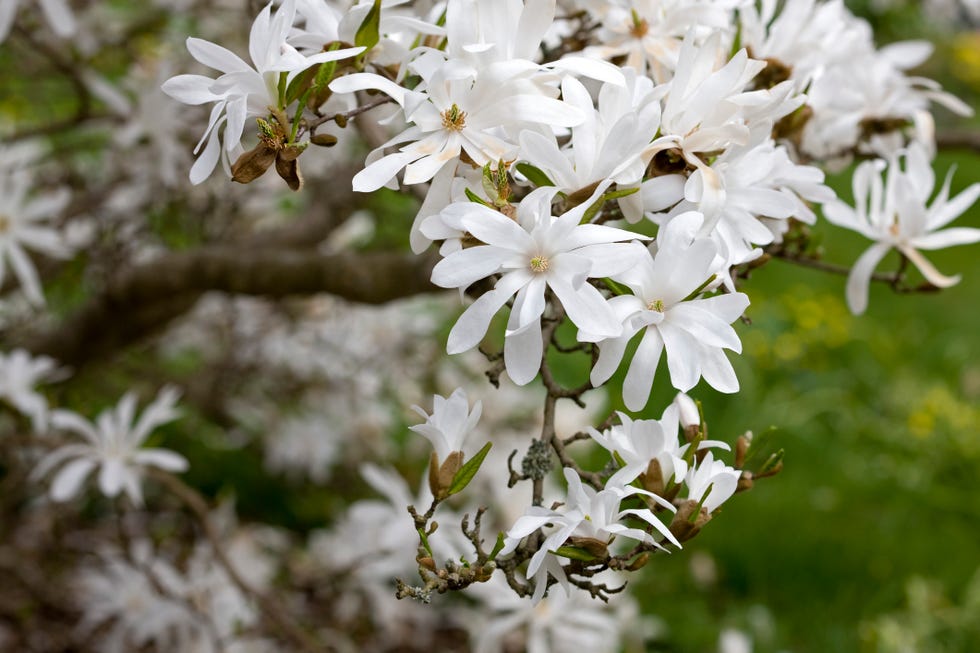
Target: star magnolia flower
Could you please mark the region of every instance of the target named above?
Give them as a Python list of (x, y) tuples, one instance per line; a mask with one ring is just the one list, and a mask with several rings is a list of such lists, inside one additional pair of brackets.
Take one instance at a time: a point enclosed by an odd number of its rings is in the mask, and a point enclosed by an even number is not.
[[(621, 424), (601, 433), (589, 426), (588, 432), (595, 441), (611, 453), (617, 454), (625, 464), (609, 480), (609, 484), (624, 486), (650, 470), (651, 464), (655, 459), (659, 466), (662, 484), (681, 481), (687, 473), (687, 462), (682, 458), (689, 445), (681, 446), (678, 437), (678, 422), (677, 407), (671, 404), (664, 412), (660, 420), (633, 420), (622, 412), (617, 412)], [(647, 490), (656, 491), (645, 484)]]
[(32, 357), (26, 350), (18, 349), (8, 354), (0, 353), (0, 398), (18, 410), (31, 418), (34, 432), (42, 432), (46, 425), (48, 408), (46, 398), (35, 390), (35, 386), (42, 381), (49, 380), (57, 371), (57, 362), (45, 356)]
[(502, 555), (512, 552), (523, 538), (549, 523), (559, 528), (548, 535), (528, 564), (527, 576), (534, 576), (545, 561), (547, 554), (560, 548), (572, 537), (585, 538), (609, 544), (613, 537), (619, 536), (651, 544), (659, 548), (665, 548), (652, 536), (643, 530), (626, 526), (618, 522), (628, 516), (636, 517), (646, 522), (677, 547), (681, 548), (680, 544), (665, 525), (648, 508), (620, 510), (620, 504), (624, 498), (635, 495), (649, 496), (657, 503), (671, 511), (675, 511), (673, 505), (658, 496), (635, 487), (623, 487), (607, 484), (601, 492), (585, 486), (576, 472), (569, 468), (564, 468), (564, 475), (568, 485), (568, 501), (557, 511), (537, 506), (529, 507), (526, 512), (507, 533)]
[(468, 400), (464, 389), (458, 388), (447, 398), (435, 394), (433, 401), (433, 411), (430, 416), (420, 406), (413, 406), (414, 410), (426, 419), (425, 423), (409, 427), (413, 431), (423, 436), (431, 442), (439, 461), (445, 461), (451, 453), (462, 451), (464, 441), (480, 419), (482, 408), (482, 402), (478, 400), (470, 412)]
[[(73, 35), (77, 27), (72, 11), (67, 0), (38, 0), (47, 21), (55, 33), (62, 38)], [(3, 0), (0, 4), (0, 44), (4, 41), (9, 34), (18, 10), (21, 0)]]
[(30, 181), (28, 175), (21, 172), (13, 171), (8, 174), (0, 174), (0, 284), (2, 284), (8, 260), (28, 300), (37, 308), (45, 304), (41, 283), (36, 270), (24, 247), (35, 250), (56, 258), (67, 258), (70, 252), (59, 230), (38, 224), (54, 217), (68, 205), (71, 196), (67, 189), (61, 189), (27, 200)]
[(661, 354), (665, 349), (672, 385), (683, 392), (693, 387), (701, 377), (719, 391), (731, 393), (738, 391), (738, 380), (722, 349), (741, 352), (740, 340), (730, 324), (741, 315), (750, 302), (744, 293), (729, 293), (706, 298), (685, 299), (709, 280), (717, 249), (712, 239), (695, 237), (704, 219), (698, 212), (689, 212), (676, 217), (659, 232), (657, 257), (652, 258), (641, 244), (631, 245), (643, 255), (636, 265), (614, 278), (628, 286), (635, 294), (616, 296), (609, 302), (615, 313), (624, 323), (623, 335), (599, 341), (600, 354), (591, 374), (592, 385), (598, 386), (610, 378), (621, 362), (628, 342), (636, 334), (642, 332), (643, 336), (630, 364), (623, 387), (623, 399), (630, 410), (641, 410), (648, 400)]
[(688, 487), (688, 494), (687, 499), (700, 502), (703, 508), (710, 514), (726, 501), (735, 493), (740, 476), (740, 472), (720, 461), (714, 460), (712, 452), (708, 452), (699, 464), (688, 473), (685, 482)]
[[(853, 182), (855, 209), (838, 200), (824, 205), (825, 217), (832, 223), (855, 231), (876, 242), (858, 258), (848, 277), (846, 292), (848, 306), (855, 315), (866, 311), (868, 300), (868, 289), (874, 269), (891, 248), (895, 248), (915, 265), (929, 283), (942, 289), (958, 283), (960, 276), (944, 276), (919, 252), (980, 241), (980, 229), (962, 227), (940, 230), (975, 203), (980, 195), (980, 183), (974, 183), (954, 198), (949, 198), (952, 170), (948, 175), (939, 193), (928, 207), (927, 202), (934, 188), (935, 178), (925, 148), (915, 143), (903, 155), (895, 155), (888, 164), (887, 179), (883, 182), (880, 172), (885, 168), (885, 162), (880, 160), (862, 163), (854, 173)], [(901, 167), (900, 158), (904, 158), (905, 169)]]
[(36, 479), (44, 476), (53, 469), (65, 463), (54, 477), (49, 493), (54, 501), (65, 501), (77, 494), (85, 478), (95, 469), (99, 468), (98, 485), (103, 494), (111, 498), (124, 491), (133, 503), (139, 506), (142, 502), (141, 479), (142, 466), (153, 466), (172, 472), (186, 471), (188, 464), (184, 457), (171, 451), (157, 448), (138, 449), (155, 428), (176, 418), (178, 414), (175, 408), (178, 393), (173, 387), (163, 389), (134, 424), (137, 397), (131, 392), (126, 394), (115, 408), (102, 412), (94, 424), (70, 411), (60, 410), (52, 413), (51, 422), (55, 428), (71, 431), (83, 437), (86, 442), (82, 444), (69, 444), (55, 450), (43, 458), (33, 472), (32, 477)]
[(432, 283), (445, 288), (466, 288), (476, 281), (498, 273), (503, 275), (491, 290), (479, 297), (461, 316), (449, 334), (447, 351), (452, 354), (463, 352), (477, 345), (486, 333), (491, 319), (516, 292), (508, 323), (504, 351), (506, 369), (512, 380), (520, 386), (529, 382), (537, 375), (543, 351), (541, 319), (546, 306), (545, 289), (552, 289), (571, 321), (597, 338), (618, 336), (622, 328), (603, 296), (596, 288), (586, 282), (587, 278), (610, 276), (627, 268), (639, 257), (636, 250), (614, 242), (638, 238), (634, 233), (601, 225), (579, 224), (587, 209), (605, 189), (601, 184), (590, 199), (556, 218), (551, 215), (551, 202), (557, 191), (554, 187), (540, 188), (529, 194), (517, 208), (517, 222), (481, 204), (469, 202), (451, 204), (445, 211), (461, 214), (460, 222), (472, 236), (486, 244), (455, 252), (438, 263), (432, 273)]
[(221, 155), (218, 132), (221, 125), (225, 125), (222, 139), (225, 152), (238, 151), (247, 118), (269, 115), (269, 107), (286, 108), (279, 93), (280, 80), (284, 73), (286, 86), (300, 73), (317, 64), (353, 56), (363, 51), (362, 47), (343, 49), (306, 56), (286, 42), (292, 28), (296, 13), (295, 0), (286, 0), (272, 17), (272, 2), (265, 6), (253, 23), (249, 41), (250, 65), (226, 48), (202, 39), (189, 37), (186, 43), (188, 50), (197, 61), (224, 74), (215, 80), (205, 76), (189, 74), (175, 76), (163, 84), (162, 89), (173, 98), (186, 104), (195, 105), (214, 102), (208, 126), (194, 153), (202, 151), (190, 174), (191, 183), (200, 183), (211, 174)]

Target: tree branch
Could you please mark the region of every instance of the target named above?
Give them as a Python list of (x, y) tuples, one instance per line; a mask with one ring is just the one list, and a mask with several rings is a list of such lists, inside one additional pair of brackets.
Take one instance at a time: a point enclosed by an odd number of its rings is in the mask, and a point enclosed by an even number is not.
[(202, 293), (214, 290), (230, 293), (276, 297), (328, 293), (356, 302), (378, 304), (435, 290), (429, 280), (434, 258), (387, 252), (348, 252), (326, 255), (313, 251), (243, 249), (229, 246), (214, 246), (186, 252), (175, 252), (122, 272), (99, 294), (53, 330), (24, 339), (23, 346), (36, 354), (48, 355), (67, 365), (76, 367), (130, 344), (160, 329), (173, 319), (191, 308)]

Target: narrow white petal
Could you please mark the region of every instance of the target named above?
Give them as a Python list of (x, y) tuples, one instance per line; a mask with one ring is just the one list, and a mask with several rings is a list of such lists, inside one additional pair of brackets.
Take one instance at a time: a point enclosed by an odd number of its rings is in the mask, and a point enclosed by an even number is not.
[(855, 263), (847, 279), (846, 290), (847, 304), (853, 314), (858, 315), (863, 314), (867, 307), (869, 286), (874, 269), (890, 249), (890, 245), (883, 243), (876, 243), (863, 253)]

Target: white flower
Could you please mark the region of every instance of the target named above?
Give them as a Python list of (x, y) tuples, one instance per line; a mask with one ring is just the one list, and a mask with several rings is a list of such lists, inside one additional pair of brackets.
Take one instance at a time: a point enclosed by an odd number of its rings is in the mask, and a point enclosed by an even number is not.
[[(64, 38), (73, 35), (77, 26), (71, 9), (67, 0), (38, 0), (42, 11), (48, 23), (57, 35)], [(1, 0), (0, 5), (0, 44), (4, 41), (9, 34), (22, 0)]]
[(64, 188), (49, 192), (32, 199), (27, 198), (30, 182), (29, 175), (19, 171), (4, 171), (8, 174), (0, 174), (0, 284), (2, 284), (8, 260), (28, 299), (36, 307), (44, 306), (42, 286), (36, 270), (24, 247), (32, 249), (53, 257), (65, 258), (71, 253), (60, 230), (39, 224), (54, 217), (68, 205), (70, 198), (68, 190)]
[(75, 574), (73, 588), (82, 617), (78, 626), (83, 634), (100, 630), (100, 650), (110, 653), (124, 653), (153, 645), (154, 650), (193, 650), (193, 645), (205, 632), (205, 623), (186, 603), (176, 597), (183, 585), (183, 576), (169, 562), (155, 555), (148, 540), (137, 540), (131, 546), (128, 555), (120, 551), (107, 551), (99, 555), (99, 564), (82, 566)]
[(712, 452), (708, 452), (698, 465), (688, 472), (685, 482), (688, 488), (688, 494), (687, 499), (700, 502), (703, 508), (710, 514), (726, 501), (735, 493), (740, 476), (740, 472), (720, 461), (714, 460)]
[(627, 538), (664, 548), (653, 536), (641, 529), (630, 527), (619, 522), (628, 516), (636, 517), (646, 522), (670, 542), (679, 548), (680, 544), (665, 525), (648, 508), (620, 510), (621, 500), (634, 495), (648, 496), (661, 506), (673, 512), (675, 508), (667, 501), (647, 491), (633, 487), (623, 487), (608, 483), (601, 492), (584, 485), (576, 472), (569, 468), (564, 468), (563, 472), (568, 486), (568, 497), (566, 503), (558, 510), (551, 510), (537, 506), (530, 506), (506, 534), (505, 545), (501, 551), (504, 555), (514, 551), (524, 537), (549, 524), (558, 529), (548, 534), (538, 550), (532, 557), (527, 568), (528, 577), (534, 576), (545, 561), (546, 554), (557, 551), (571, 538), (583, 538), (608, 543), (615, 537)]
[(629, 3), (613, 3), (602, 18), (598, 36), (600, 44), (586, 49), (587, 54), (607, 59), (625, 57), (624, 65), (633, 68), (642, 74), (646, 72), (656, 81), (661, 83), (670, 80), (670, 73), (677, 67), (682, 38), (693, 29), (701, 34), (730, 29), (732, 22), (732, 9), (741, 2), (737, 0), (634, 0)]
[(34, 389), (38, 383), (51, 379), (57, 371), (57, 362), (45, 356), (32, 357), (26, 350), (18, 349), (8, 354), (0, 353), (0, 398), (18, 410), (31, 418), (34, 432), (42, 432), (46, 427), (48, 409), (47, 400)]
[(678, 409), (672, 403), (664, 412), (660, 420), (633, 420), (622, 412), (617, 412), (621, 424), (600, 433), (591, 427), (587, 430), (595, 441), (611, 453), (616, 453), (625, 464), (607, 481), (611, 485), (625, 486), (647, 472), (654, 459), (658, 463), (663, 483), (681, 482), (687, 473), (687, 464), (683, 457), (689, 445), (681, 446), (678, 436)]
[(104, 496), (113, 497), (123, 491), (136, 506), (142, 504), (141, 475), (143, 466), (152, 466), (177, 473), (187, 469), (187, 461), (183, 456), (168, 450), (156, 448), (144, 449), (139, 448), (155, 428), (176, 418), (178, 414), (175, 408), (178, 392), (173, 387), (165, 387), (135, 422), (136, 395), (131, 392), (125, 395), (114, 409), (107, 409), (100, 414), (94, 424), (73, 412), (62, 410), (52, 412), (51, 423), (56, 428), (71, 431), (83, 437), (86, 442), (82, 444), (69, 444), (56, 449), (43, 458), (32, 473), (32, 478), (39, 478), (64, 463), (52, 481), (50, 495), (54, 501), (65, 501), (77, 494), (85, 478), (95, 469), (99, 468), (98, 485)]
[(570, 319), (583, 330), (598, 337), (617, 336), (623, 329), (600, 292), (586, 282), (586, 278), (610, 276), (630, 266), (636, 258), (635, 250), (616, 242), (640, 237), (633, 233), (604, 226), (579, 223), (587, 209), (604, 189), (601, 184), (591, 198), (556, 218), (551, 215), (551, 202), (558, 189), (551, 187), (537, 189), (527, 196), (517, 208), (517, 222), (478, 203), (454, 203), (444, 210), (461, 214), (460, 223), (476, 238), (486, 244), (461, 250), (443, 259), (433, 270), (432, 282), (442, 287), (464, 289), (480, 279), (499, 273), (503, 275), (491, 290), (483, 294), (464, 312), (450, 332), (446, 351), (452, 354), (463, 352), (477, 345), (486, 333), (491, 319), (516, 292), (516, 297), (507, 326), (504, 354), (508, 376), (520, 386), (529, 382), (537, 375), (543, 351), (541, 319), (545, 309), (545, 289), (552, 289)]
[(657, 133), (660, 116), (659, 94), (655, 92), (651, 81), (626, 70), (627, 87), (617, 83), (604, 83), (598, 94), (598, 107), (594, 109), (592, 97), (583, 84), (573, 77), (566, 77), (562, 82), (562, 98), (564, 102), (578, 109), (586, 119), (572, 128), (568, 147), (560, 150), (555, 134), (544, 135), (534, 131), (525, 131), (520, 135), (521, 157), (543, 171), (554, 184), (564, 192), (571, 193), (590, 187), (595, 183), (612, 180), (620, 184), (634, 184), (642, 180), (645, 164), (640, 158), (643, 151)]
[[(895, 248), (917, 267), (928, 282), (941, 289), (958, 283), (960, 276), (944, 276), (918, 250), (930, 250), (980, 241), (980, 229), (960, 227), (942, 230), (946, 225), (972, 206), (980, 195), (980, 183), (974, 183), (954, 198), (949, 198), (952, 169), (948, 175), (939, 193), (927, 207), (927, 202), (934, 188), (935, 178), (925, 148), (914, 143), (904, 154), (892, 157), (887, 166), (887, 178), (884, 183), (880, 174), (886, 163), (880, 160), (862, 163), (854, 173), (853, 182), (855, 209), (838, 200), (824, 205), (825, 217), (832, 223), (855, 231), (876, 242), (854, 264), (847, 281), (847, 303), (853, 313), (860, 314), (867, 310), (868, 288), (874, 269), (890, 249)], [(904, 171), (900, 159), (904, 159)]]
[(701, 213), (689, 212), (676, 217), (661, 229), (658, 236), (658, 249), (655, 259), (640, 244), (631, 245), (644, 255), (635, 266), (614, 278), (629, 287), (635, 294), (616, 296), (609, 302), (616, 314), (624, 323), (623, 335), (599, 341), (600, 355), (591, 373), (591, 381), (596, 387), (608, 380), (619, 366), (629, 341), (635, 334), (643, 332), (643, 336), (630, 364), (623, 386), (623, 399), (630, 410), (640, 410), (647, 402), (661, 355), (665, 349), (672, 384), (680, 391), (690, 390), (702, 376), (713, 387), (723, 392), (737, 392), (739, 383), (723, 349), (741, 352), (740, 339), (730, 324), (740, 316), (750, 302), (744, 293), (728, 293), (706, 298), (685, 299), (710, 279), (712, 266), (717, 250), (712, 239), (695, 237), (703, 222)]
[(439, 462), (444, 461), (454, 452), (463, 451), (463, 442), (476, 425), (480, 418), (482, 410), (482, 402), (478, 400), (470, 411), (469, 404), (465, 391), (458, 387), (447, 399), (439, 395), (434, 395), (432, 415), (427, 414), (420, 406), (413, 406), (414, 410), (426, 419), (425, 423), (409, 427), (413, 431), (422, 435), (432, 443)]
[(349, 57), (362, 52), (364, 48), (349, 48), (305, 56), (287, 42), (296, 15), (295, 0), (286, 0), (278, 9), (273, 18), (271, 1), (258, 15), (252, 25), (249, 42), (250, 65), (226, 48), (202, 39), (189, 37), (186, 42), (188, 50), (198, 62), (224, 73), (215, 80), (205, 76), (188, 74), (173, 77), (163, 84), (162, 89), (173, 98), (186, 104), (196, 105), (214, 102), (208, 126), (195, 152), (200, 151), (202, 144), (207, 143), (191, 170), (191, 183), (200, 183), (211, 174), (220, 157), (218, 130), (225, 123), (222, 139), (225, 152), (231, 153), (239, 148), (247, 118), (268, 115), (270, 107), (287, 109), (279, 90), (284, 74), (285, 88), (299, 74), (314, 65)]

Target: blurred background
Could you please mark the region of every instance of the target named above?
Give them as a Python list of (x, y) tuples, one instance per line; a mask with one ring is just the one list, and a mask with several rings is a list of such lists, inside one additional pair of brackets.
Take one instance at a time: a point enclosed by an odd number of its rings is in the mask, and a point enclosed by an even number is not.
[[(717, 520), (680, 555), (662, 558), (651, 564), (636, 591), (645, 608), (663, 619), (664, 635), (651, 651), (710, 651), (719, 645), (720, 629), (735, 629), (724, 637), (728, 653), (737, 653), (749, 639), (757, 652), (965, 653), (980, 648), (980, 254), (965, 246), (935, 253), (937, 268), (964, 276), (959, 285), (938, 295), (896, 295), (884, 284), (873, 285), (868, 313), (851, 317), (844, 303), (844, 278), (774, 260), (745, 283), (752, 326), (741, 325), (744, 355), (733, 360), (743, 388), (736, 397), (721, 396), (702, 383), (693, 393), (703, 401), (712, 437), (729, 439), (749, 429), (758, 435), (772, 426), (775, 445), (786, 449), (784, 472), (729, 502)], [(971, 17), (966, 3), (857, 1), (846, 3), (874, 24), (878, 42), (925, 38), (937, 45), (926, 72), (976, 109), (980, 106), (980, 34), (976, 6)], [(980, 153), (965, 147), (942, 147), (936, 162), (937, 180), (955, 167), (954, 192), (980, 180)], [(848, 265), (867, 247), (867, 241), (822, 222), (814, 230), (814, 238), (826, 246), (829, 261)], [(980, 120), (962, 121), (937, 108), (937, 133), (980, 133)], [(830, 178), (841, 197), (850, 198), (848, 174)], [(980, 206), (974, 206), (957, 224), (980, 227)], [(898, 261), (893, 256), (878, 269), (894, 270)]]

